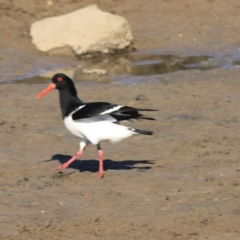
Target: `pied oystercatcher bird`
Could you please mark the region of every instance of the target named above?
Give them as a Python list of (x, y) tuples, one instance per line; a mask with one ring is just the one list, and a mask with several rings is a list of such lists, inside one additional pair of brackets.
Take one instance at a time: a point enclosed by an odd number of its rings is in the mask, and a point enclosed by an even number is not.
[(57, 73), (52, 78), (52, 83), (36, 97), (40, 98), (52, 90), (57, 89), (59, 90), (60, 104), (63, 120), (66, 127), (73, 135), (80, 137), (80, 147), (78, 152), (68, 161), (57, 168), (58, 169), (65, 169), (75, 160), (82, 155), (84, 149), (89, 142), (97, 147), (99, 160), (99, 168), (98, 177), (102, 178), (104, 174), (103, 161), (103, 152), (100, 146), (100, 142), (106, 140), (115, 143), (136, 134), (153, 135), (153, 132), (149, 131), (141, 130), (125, 126), (119, 124), (119, 122), (125, 120), (130, 121), (134, 119), (141, 120), (141, 119), (152, 120), (156, 120), (153, 118), (145, 116), (139, 113), (141, 111), (159, 111), (157, 110), (136, 108), (103, 102), (93, 102), (85, 103), (78, 98), (76, 89), (74, 83), (71, 78), (62, 73)]

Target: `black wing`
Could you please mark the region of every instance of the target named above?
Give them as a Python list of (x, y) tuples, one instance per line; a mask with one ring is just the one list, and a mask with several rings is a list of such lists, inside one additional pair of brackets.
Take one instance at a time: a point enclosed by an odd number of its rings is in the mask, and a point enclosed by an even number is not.
[(72, 115), (73, 120), (88, 118), (95, 116), (108, 114), (110, 115), (118, 121), (128, 120), (135, 119), (139, 119), (156, 120), (153, 118), (151, 118), (143, 115), (138, 112), (141, 111), (157, 111), (159, 110), (146, 109), (142, 109), (125, 106), (118, 105), (105, 102), (90, 102), (92, 103), (87, 103), (81, 106), (77, 109), (75, 111)]
[(110, 113), (110, 115), (116, 119), (118, 121), (128, 120), (135, 119), (142, 119), (151, 120), (155, 120), (154, 118), (148, 117), (139, 113), (139, 111), (157, 111), (159, 110), (146, 109), (142, 109), (125, 106), (122, 106), (120, 109), (114, 112)]
[(75, 111), (72, 115), (73, 120), (88, 118), (95, 116), (97, 116), (103, 114), (108, 111), (111, 112), (111, 109), (113, 109), (117, 107), (118, 105), (105, 102), (93, 102), (89, 103), (86, 103), (81, 106), (75, 110)]

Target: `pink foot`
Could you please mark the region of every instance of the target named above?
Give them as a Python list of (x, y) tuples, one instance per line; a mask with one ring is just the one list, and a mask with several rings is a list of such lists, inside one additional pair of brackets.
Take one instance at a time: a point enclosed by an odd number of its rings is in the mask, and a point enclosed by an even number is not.
[(54, 170), (62, 170), (68, 168), (69, 164), (67, 163), (65, 163), (61, 165), (57, 168)]
[(104, 177), (104, 171), (99, 171), (98, 174), (98, 178), (100, 179)]

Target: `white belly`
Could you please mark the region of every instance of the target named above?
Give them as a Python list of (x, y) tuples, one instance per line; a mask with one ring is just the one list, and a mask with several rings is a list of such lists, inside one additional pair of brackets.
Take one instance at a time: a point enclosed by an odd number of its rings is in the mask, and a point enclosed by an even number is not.
[(86, 119), (76, 120), (72, 120), (71, 116), (64, 118), (64, 122), (67, 129), (73, 134), (81, 138), (83, 138), (87, 140), (93, 144), (96, 144), (102, 141), (106, 140), (112, 142), (117, 142), (129, 137), (134, 134), (137, 134), (131, 130), (132, 129), (125, 126), (124, 126), (113, 123), (114, 119), (110, 116), (99, 116)]

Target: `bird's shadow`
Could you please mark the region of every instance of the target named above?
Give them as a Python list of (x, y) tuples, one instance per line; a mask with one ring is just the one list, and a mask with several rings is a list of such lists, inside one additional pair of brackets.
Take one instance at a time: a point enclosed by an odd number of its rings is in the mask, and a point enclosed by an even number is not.
[[(151, 169), (151, 166), (149, 166), (150, 165), (155, 163), (151, 160), (130, 160), (114, 161), (109, 159), (105, 159), (104, 162), (104, 167), (105, 171), (110, 169), (113, 170), (132, 170), (130, 169), (146, 170)], [(99, 161), (94, 159), (88, 160), (79, 160), (77, 159), (69, 165), (69, 169), (70, 168), (82, 171), (96, 172), (98, 171)], [(52, 156), (50, 160), (45, 160), (48, 161), (55, 161), (57, 160), (62, 164), (68, 161), (71, 157), (72, 156), (60, 154), (56, 154)], [(134, 166), (138, 164), (146, 164), (147, 166)]]

